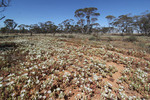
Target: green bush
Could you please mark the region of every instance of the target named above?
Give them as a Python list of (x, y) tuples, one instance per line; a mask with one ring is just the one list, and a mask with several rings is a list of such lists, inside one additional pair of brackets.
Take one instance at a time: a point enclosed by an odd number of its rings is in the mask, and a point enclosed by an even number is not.
[(136, 37), (135, 36), (131, 36), (125, 39), (124, 40), (124, 41), (133, 42), (138, 41)]
[(72, 35), (68, 35), (68, 38), (74, 38), (76, 37)]
[(61, 35), (59, 36), (61, 37), (68, 38), (66, 37), (68, 36), (63, 34)]
[(96, 37), (93, 36), (88, 39), (90, 40), (96, 40)]

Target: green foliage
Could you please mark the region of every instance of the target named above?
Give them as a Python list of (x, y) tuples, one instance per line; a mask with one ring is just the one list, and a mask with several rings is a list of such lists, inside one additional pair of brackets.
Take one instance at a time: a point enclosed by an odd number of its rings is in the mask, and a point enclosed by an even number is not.
[(1, 32), (4, 33), (8, 32), (7, 31), (7, 29), (8, 28), (5, 27), (1, 28)]
[(76, 37), (72, 35), (68, 35), (68, 38), (74, 38)]
[(96, 40), (96, 37), (93, 36), (88, 39), (90, 40)]
[(61, 35), (60, 36), (60, 37), (67, 38), (67, 35), (63, 34)]
[(138, 41), (138, 39), (134, 36), (129, 36), (128, 38), (124, 39), (124, 41), (133, 42)]
[(9, 32), (15, 29), (17, 25), (17, 23), (12, 19), (6, 19), (4, 22), (4, 23), (6, 27), (7, 29), (8, 27), (8, 32)]
[[(101, 15), (99, 14), (101, 13), (96, 13), (96, 12), (98, 9), (94, 7), (88, 7), (90, 8), (77, 9), (75, 12), (75, 18), (76, 16), (79, 20), (83, 20), (85, 18), (87, 22), (87, 24), (86, 25), (81, 25), (81, 28), (83, 28), (83, 26), (84, 26), (88, 27), (86, 29), (86, 33), (90, 33), (90, 29), (91, 31), (90, 27), (95, 24), (93, 23), (98, 20), (97, 19), (96, 17)], [(91, 17), (95, 17), (96, 18), (91, 18)], [(82, 24), (84, 24), (83, 21)]]

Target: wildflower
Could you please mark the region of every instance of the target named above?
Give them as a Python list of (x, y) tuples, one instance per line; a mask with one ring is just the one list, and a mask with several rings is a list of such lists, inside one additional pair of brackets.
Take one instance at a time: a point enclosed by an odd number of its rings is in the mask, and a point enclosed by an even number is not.
[(51, 90), (48, 90), (50, 91), (46, 92), (50, 94), (51, 92)]
[(3, 78), (4, 77), (0, 77), (0, 82)]
[(0, 84), (0, 88), (1, 87), (4, 85)]
[(93, 78), (96, 82), (97, 81), (99, 77), (95, 74), (94, 73)]
[(36, 83), (37, 84), (41, 81), (37, 80)]
[(24, 90), (21, 91), (21, 93), (26, 92), (25, 88)]
[(15, 82), (13, 81), (10, 82), (5, 85), (11, 85)]

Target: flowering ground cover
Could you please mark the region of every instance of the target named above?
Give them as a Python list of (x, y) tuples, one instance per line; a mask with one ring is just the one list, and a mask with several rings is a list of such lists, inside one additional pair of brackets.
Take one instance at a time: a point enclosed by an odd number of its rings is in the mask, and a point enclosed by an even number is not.
[(10, 39), (1, 39), (0, 44), (0, 99), (4, 100), (7, 99), (21, 99), (25, 100), (30, 99), (46, 99), (50, 100), (52, 99), (56, 100), (63, 99), (79, 100), (81, 99), (85, 100), (114, 99), (127, 99), (131, 100), (136, 99), (150, 99), (150, 60), (149, 62), (150, 55), (144, 51), (128, 50), (124, 49), (116, 48), (111, 45), (106, 45), (99, 41), (90, 41), (86, 39), (71, 38), (67, 38), (44, 36), (36, 36), (30, 37), (26, 36), (24, 37), (17, 37)]

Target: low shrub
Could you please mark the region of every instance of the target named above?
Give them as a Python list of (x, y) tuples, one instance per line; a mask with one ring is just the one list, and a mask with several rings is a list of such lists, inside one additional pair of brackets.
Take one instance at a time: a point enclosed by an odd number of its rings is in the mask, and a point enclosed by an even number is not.
[(63, 34), (61, 35), (59, 36), (61, 37), (68, 38), (66, 37), (68, 36)]
[(93, 36), (88, 39), (90, 40), (96, 40), (96, 37)]
[(74, 38), (76, 37), (72, 35), (68, 35), (68, 38)]
[(124, 40), (124, 41), (133, 42), (138, 41), (136, 37), (135, 36), (131, 36), (125, 39)]

